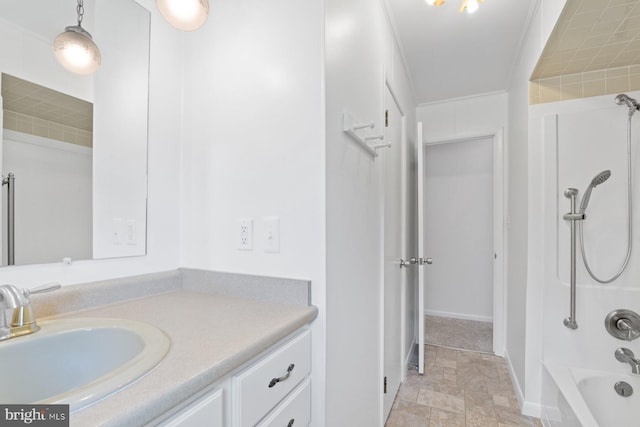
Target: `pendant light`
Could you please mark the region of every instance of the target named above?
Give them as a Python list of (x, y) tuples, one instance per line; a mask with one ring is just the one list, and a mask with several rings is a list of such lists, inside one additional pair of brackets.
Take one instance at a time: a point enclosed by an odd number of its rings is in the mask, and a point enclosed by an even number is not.
[(84, 13), (83, 0), (78, 0), (77, 10), (78, 22), (76, 26), (67, 26), (64, 32), (60, 33), (54, 41), (53, 48), (56, 58), (60, 64), (68, 70), (75, 73), (85, 75), (94, 73), (101, 66), (101, 53), (97, 46), (93, 41), (90, 33), (83, 29), (81, 25)]
[(162, 15), (169, 24), (178, 29), (184, 31), (194, 31), (201, 27), (207, 19), (209, 12), (209, 0), (156, 0), (156, 3)]
[[(483, 2), (485, 0), (462, 0), (462, 3), (459, 9), (460, 14), (461, 13), (466, 10), (469, 14), (473, 13), (477, 11), (479, 7), (479, 2)], [(446, 0), (425, 0), (428, 5), (433, 6), (442, 6)]]

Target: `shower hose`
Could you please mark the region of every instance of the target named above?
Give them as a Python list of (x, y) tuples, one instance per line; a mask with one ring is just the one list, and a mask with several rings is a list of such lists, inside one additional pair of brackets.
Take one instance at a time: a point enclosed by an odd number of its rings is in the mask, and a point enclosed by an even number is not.
[(625, 270), (629, 262), (632, 249), (632, 213), (633, 209), (632, 190), (631, 148), (631, 136), (632, 114), (629, 113), (627, 129), (627, 172), (628, 176), (627, 187), (628, 218), (627, 253), (624, 262), (615, 275), (608, 279), (602, 279), (596, 276), (590, 267), (585, 251), (585, 247), (583, 233), (583, 221), (578, 222), (580, 238), (580, 247), (584, 264), (589, 275), (596, 281), (601, 284), (606, 285), (611, 283), (617, 279)]

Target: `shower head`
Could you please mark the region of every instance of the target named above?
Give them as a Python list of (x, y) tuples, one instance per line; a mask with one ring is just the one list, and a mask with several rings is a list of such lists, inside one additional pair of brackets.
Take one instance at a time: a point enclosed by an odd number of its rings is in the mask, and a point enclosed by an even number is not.
[(595, 187), (603, 183), (610, 178), (611, 174), (611, 170), (605, 170), (600, 173), (593, 178), (590, 184), (591, 186)]
[(584, 214), (588, 205), (591, 193), (594, 188), (603, 183), (610, 178), (611, 174), (611, 170), (605, 170), (596, 175), (592, 180), (589, 185), (582, 199), (580, 210), (580, 214)]
[(629, 109), (629, 116), (632, 116), (635, 112), (637, 110), (640, 108), (640, 104), (633, 98), (632, 98), (625, 94), (620, 94), (615, 97), (615, 101), (617, 105), (626, 105)]

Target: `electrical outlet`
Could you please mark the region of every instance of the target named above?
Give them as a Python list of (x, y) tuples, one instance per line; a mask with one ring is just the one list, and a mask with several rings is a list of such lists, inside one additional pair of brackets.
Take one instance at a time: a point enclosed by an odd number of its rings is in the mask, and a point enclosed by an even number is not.
[(249, 251), (253, 250), (253, 219), (239, 219), (237, 222), (237, 249), (240, 250)]

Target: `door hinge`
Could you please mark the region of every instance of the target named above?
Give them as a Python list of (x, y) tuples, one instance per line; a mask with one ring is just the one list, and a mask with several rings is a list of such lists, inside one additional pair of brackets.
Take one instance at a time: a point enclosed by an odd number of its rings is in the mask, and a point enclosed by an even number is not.
[(389, 110), (385, 110), (385, 127), (389, 127)]
[(384, 387), (383, 386), (384, 391), (384, 394), (388, 393), (387, 392), (387, 378), (385, 375), (384, 379), (384, 383), (383, 381)]

